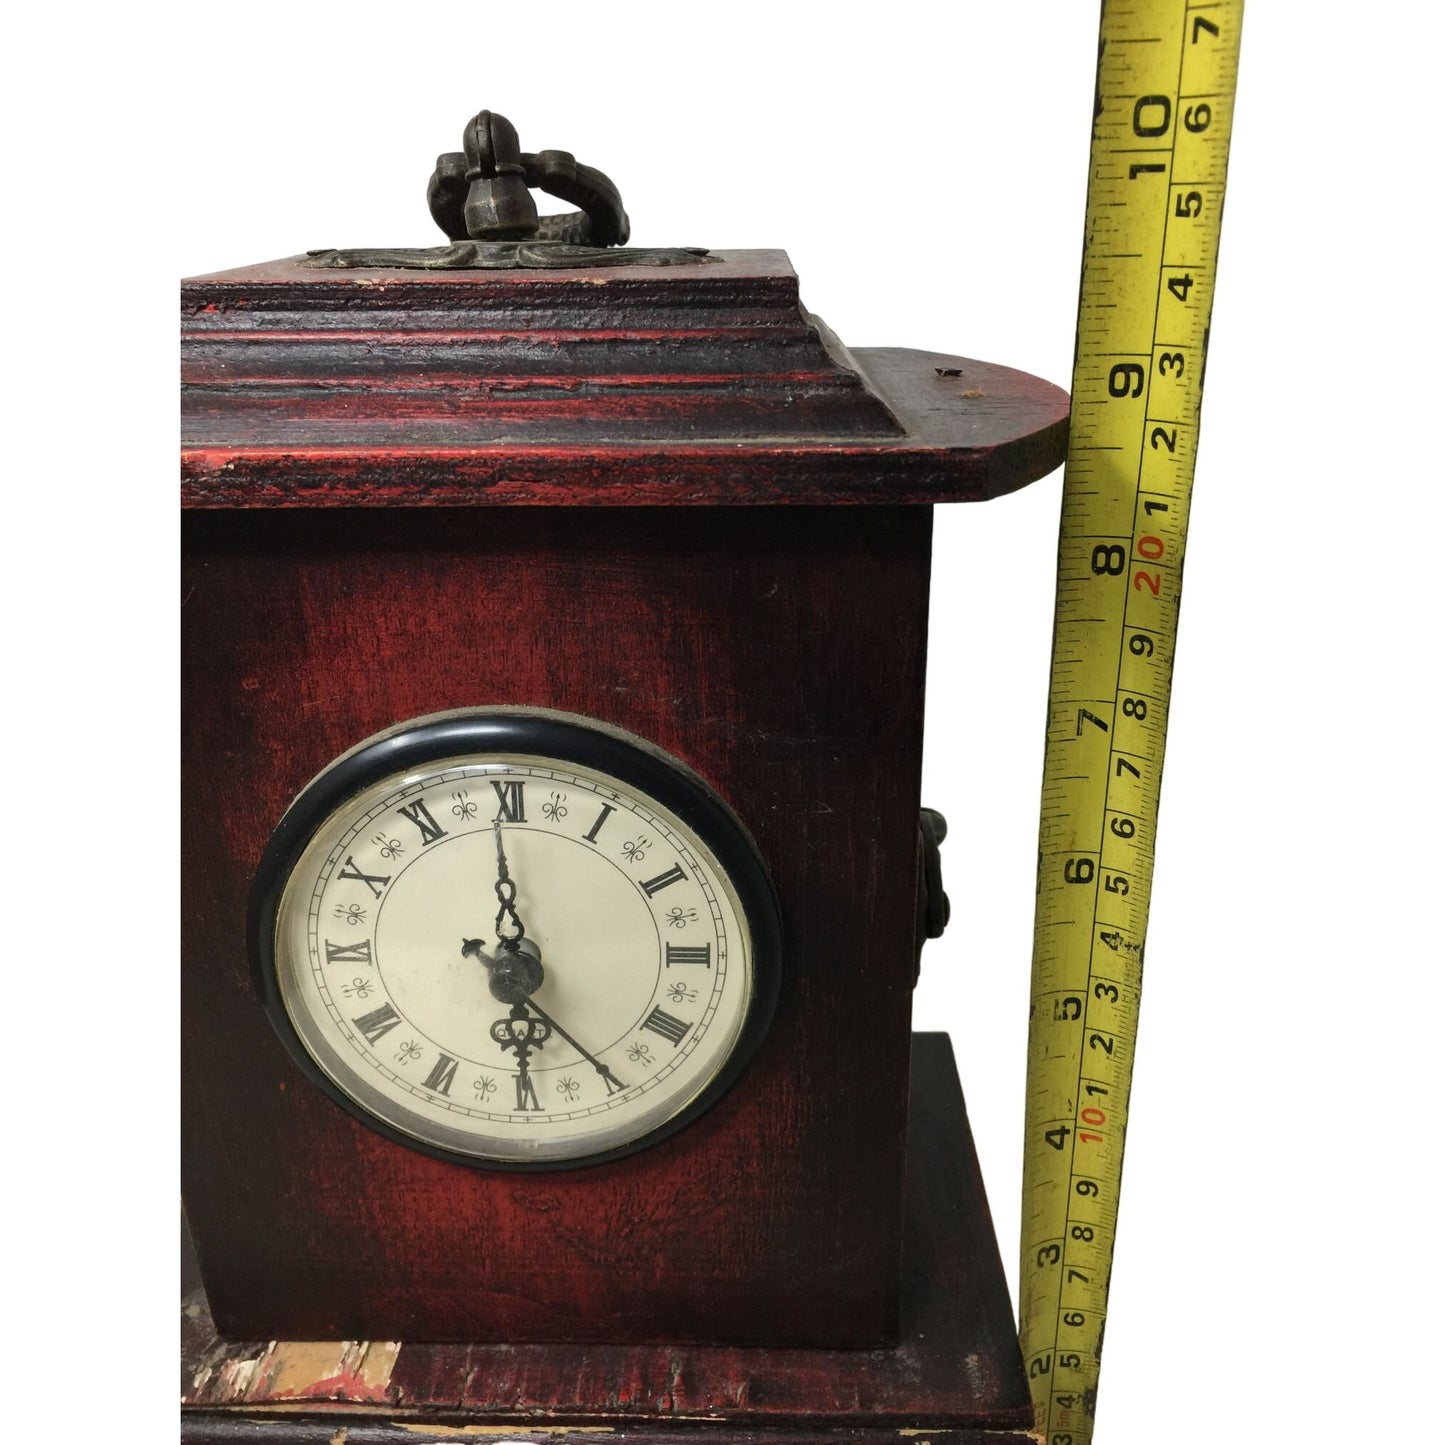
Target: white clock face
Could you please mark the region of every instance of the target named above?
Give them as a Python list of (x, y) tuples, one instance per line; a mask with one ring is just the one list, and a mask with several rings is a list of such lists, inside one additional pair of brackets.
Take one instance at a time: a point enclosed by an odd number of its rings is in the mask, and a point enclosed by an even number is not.
[(653, 796), (591, 767), (552, 757), (470, 753), (390, 773), (361, 788), (321, 821), (287, 873), (274, 914), (274, 978), (295, 1037), (349, 1106), (422, 1144), (480, 1161), (519, 1164), (579, 1160), (624, 1149), (667, 1125), (704, 1095), (737, 1049), (754, 993), (753, 942), (733, 881), (698, 835)]

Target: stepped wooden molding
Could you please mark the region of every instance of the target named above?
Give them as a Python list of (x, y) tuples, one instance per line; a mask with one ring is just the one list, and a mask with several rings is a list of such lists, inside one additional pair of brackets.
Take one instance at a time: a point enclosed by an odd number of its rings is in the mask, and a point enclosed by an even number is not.
[(690, 265), (538, 271), (329, 270), (298, 257), (193, 279), (182, 286), (183, 501), (190, 507), (522, 504), (564, 501), (605, 504), (912, 502), (983, 499), (1034, 480), (1062, 460), (1068, 399), (1055, 387), (1004, 367), (898, 348), (851, 353), (801, 304), (796, 275), (783, 252), (733, 252)]

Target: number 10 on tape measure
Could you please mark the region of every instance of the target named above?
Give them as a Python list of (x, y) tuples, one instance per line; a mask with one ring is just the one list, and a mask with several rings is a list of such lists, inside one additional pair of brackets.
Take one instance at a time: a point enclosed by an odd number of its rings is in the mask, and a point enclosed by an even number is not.
[(1065, 474), (1040, 830), (1021, 1233), (1020, 1330), (1039, 1431), (1047, 1445), (1085, 1445), (1091, 1438), (1117, 1215), (1182, 570), (1233, 108), (1242, 0), (1187, 5), (1181, 0), (1104, 0), (1068, 451)]

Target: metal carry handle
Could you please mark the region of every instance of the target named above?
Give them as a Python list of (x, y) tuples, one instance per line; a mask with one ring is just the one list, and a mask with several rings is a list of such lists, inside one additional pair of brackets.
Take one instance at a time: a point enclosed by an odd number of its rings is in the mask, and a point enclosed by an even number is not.
[[(468, 123), (463, 136), (463, 151), (441, 154), (428, 186), (428, 204), (433, 219), (452, 241), (542, 240), (597, 247), (625, 245), (630, 233), (630, 224), (618, 189), (603, 172), (577, 162), (571, 153), (559, 150), (523, 154), (516, 130), (505, 117), (484, 109)], [(560, 216), (540, 217), (530, 191), (536, 188), (580, 208)]]

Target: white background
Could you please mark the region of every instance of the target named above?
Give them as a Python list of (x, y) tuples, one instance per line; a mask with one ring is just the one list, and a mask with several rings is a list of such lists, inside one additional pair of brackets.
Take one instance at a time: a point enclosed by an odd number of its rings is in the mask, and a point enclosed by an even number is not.
[[(54, 1246), (16, 1251), (8, 1312), (62, 1380), (107, 1331), (154, 1347), (120, 1354), (109, 1392), (141, 1393), (166, 1439), (174, 1401), (175, 967), (174, 278), (334, 244), (433, 244), (422, 193), (433, 159), (483, 104), (510, 116), (528, 148), (568, 147), (618, 180), (640, 244), (786, 247), (808, 303), (851, 345), (918, 346), (1007, 362), (1067, 385), (1072, 351), (1097, 15), (1089, 3), (817, 4), (276, 5), (254, 4), (71, 8), (53, 25), (16, 21), (9, 131), (8, 397), (11, 726), (20, 776), (5, 831), (8, 865), (12, 1197), (32, 1197)], [(1182, 620), (1125, 1191), (1098, 1418), (1103, 1445), (1299, 1435), (1318, 1441), (1384, 1438), (1438, 1414), (1426, 1391), (1439, 1377), (1439, 760), (1435, 703), (1440, 525), (1438, 160), (1435, 155), (1438, 27), (1422, 7), (1255, 3), (1248, 13)], [(1032, 889), (1059, 490), (1057, 475), (1008, 500), (938, 514), (925, 799), (951, 819), (945, 862), (955, 923), (926, 956), (916, 1023), (954, 1035), (1010, 1282), (1016, 1271)], [(54, 1141), (85, 1148), (57, 1164)]]

